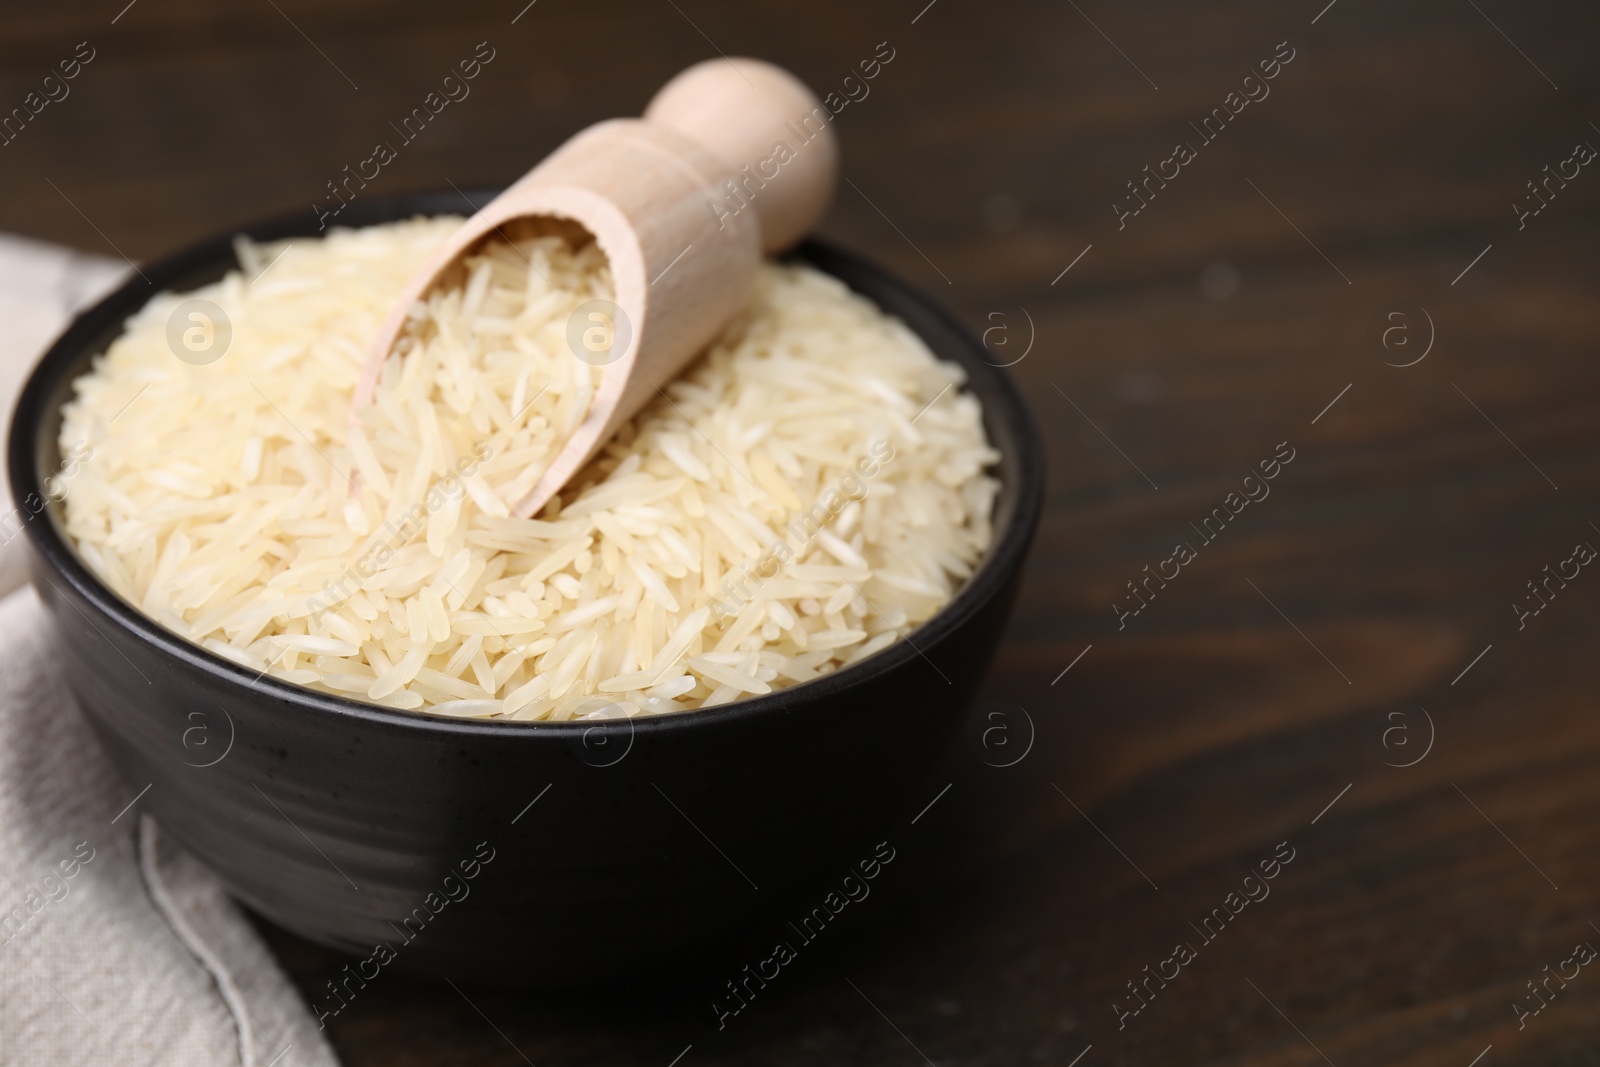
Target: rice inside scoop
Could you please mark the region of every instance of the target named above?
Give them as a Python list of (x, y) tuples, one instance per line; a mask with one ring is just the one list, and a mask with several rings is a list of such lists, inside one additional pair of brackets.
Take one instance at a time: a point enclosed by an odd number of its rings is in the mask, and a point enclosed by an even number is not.
[[(455, 716), (547, 720), (667, 713), (715, 705), (810, 680), (889, 646), (945, 604), (989, 546), (996, 481), (984, 471), (996, 458), (959, 366), (936, 359), (910, 330), (832, 278), (807, 267), (764, 264), (752, 306), (534, 520), (509, 515), (584, 413), (600, 370), (573, 356), (567, 325), (580, 304), (612, 296), (608, 265), (596, 246), (565, 234), (523, 235), (485, 246), (459, 280), (412, 310), (411, 341), (385, 364), (376, 399), (352, 430), (347, 410), (368, 342), (406, 278), (461, 220), (420, 219), (262, 246), (239, 244), (241, 269), (196, 292), (155, 297), (76, 385), (61, 428), (62, 453), (93, 451), (64, 484), (68, 533), (91, 568), (120, 595), (170, 630), (248, 668), (317, 689), (395, 707)], [(169, 319), (186, 299), (220, 308), (233, 334), (222, 358), (203, 366), (178, 358)]]

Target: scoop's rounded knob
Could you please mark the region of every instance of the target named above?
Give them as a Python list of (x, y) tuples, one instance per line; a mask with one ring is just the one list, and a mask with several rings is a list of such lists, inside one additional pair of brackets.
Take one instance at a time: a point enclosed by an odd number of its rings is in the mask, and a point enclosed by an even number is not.
[(706, 60), (681, 72), (658, 91), (643, 114), (647, 121), (674, 129), (699, 143), (733, 172), (733, 178), (720, 186), (707, 208), (720, 219), (754, 209), (760, 220), (764, 250), (769, 254), (787, 249), (815, 227), (827, 209), (836, 181), (839, 153), (831, 115), (806, 85), (778, 66), (748, 58)]

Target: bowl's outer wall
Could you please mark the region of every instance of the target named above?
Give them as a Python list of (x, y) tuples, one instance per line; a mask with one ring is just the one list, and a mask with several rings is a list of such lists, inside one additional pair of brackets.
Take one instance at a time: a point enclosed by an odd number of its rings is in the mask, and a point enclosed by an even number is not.
[[(994, 652), (1041, 508), (1043, 449), (1019, 392), (974, 339), (936, 306), (855, 257), (812, 243), (798, 253), (905, 320), (939, 356), (963, 363), (985, 408), (986, 429), (1001, 454), (994, 549), (954, 601), (904, 642), (826, 679), (725, 708), (599, 728), (460, 722), (363, 706), (246, 673), (158, 628), (96, 582), (65, 543), (57, 503), (41, 506), (41, 479), (57, 467), (60, 411), (71, 385), (154, 291), (200, 285), (235, 265), (227, 237), (154, 265), (76, 321), (45, 357), (20, 400), (11, 438), (11, 484), (34, 551), (33, 572), (73, 691), (132, 792), (151, 786), (138, 804), (217, 872), (236, 896), (284, 928), (364, 957), (384, 941), (406, 970), (550, 987), (604, 980), (706, 945), (774, 912), (864, 854), (948, 743)], [(454, 194), (368, 201), (361, 223), (463, 210)], [(258, 240), (315, 232), (308, 216), (245, 229)]]

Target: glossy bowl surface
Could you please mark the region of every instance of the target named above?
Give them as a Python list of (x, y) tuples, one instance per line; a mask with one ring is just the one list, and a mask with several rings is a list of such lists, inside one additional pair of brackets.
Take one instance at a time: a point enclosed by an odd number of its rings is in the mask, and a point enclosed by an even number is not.
[[(228, 233), (152, 265), (76, 320), (46, 354), (21, 395), (10, 438), (9, 478), (32, 548), (33, 575), (77, 699), (132, 791), (151, 786), (138, 804), (217, 872), (238, 899), (283, 928), (366, 959), (387, 944), (396, 968), (553, 988), (611, 979), (696, 952), (778, 910), (862, 857), (951, 739), (994, 651), (1042, 505), (1043, 447), (1020, 391), (971, 334), (929, 299), (855, 256), (812, 242), (795, 253), (903, 319), (940, 357), (961, 362), (985, 408), (986, 430), (1001, 454), (994, 546), (975, 574), (946, 607), (903, 641), (820, 680), (714, 709), (608, 725), (471, 722), (384, 709), (259, 676), (188, 643), (152, 622), (101, 584), (63, 538), (59, 503), (45, 501), (41, 484), (59, 468), (60, 411), (72, 384), (154, 292), (205, 285), (236, 265)], [(452, 193), (352, 203), (340, 222), (365, 225), (422, 214), (462, 213), (462, 200)], [(317, 233), (309, 213), (243, 229), (257, 241)]]

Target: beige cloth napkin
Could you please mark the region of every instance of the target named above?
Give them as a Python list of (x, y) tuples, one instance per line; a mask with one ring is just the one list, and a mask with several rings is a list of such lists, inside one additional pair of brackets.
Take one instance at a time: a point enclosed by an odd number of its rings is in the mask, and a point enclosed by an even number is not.
[[(26, 582), (23, 536), (0, 548), (0, 808), (0, 1067), (65, 1067), (79, 1064), (180, 1067), (335, 1067), (337, 1061), (304, 1003), (213, 875), (161, 832), (108, 762), (45, 649), (43, 609)], [(127, 272), (121, 263), (0, 235), (0, 400), (8, 416), (28, 368), (73, 312), (107, 290)]]

